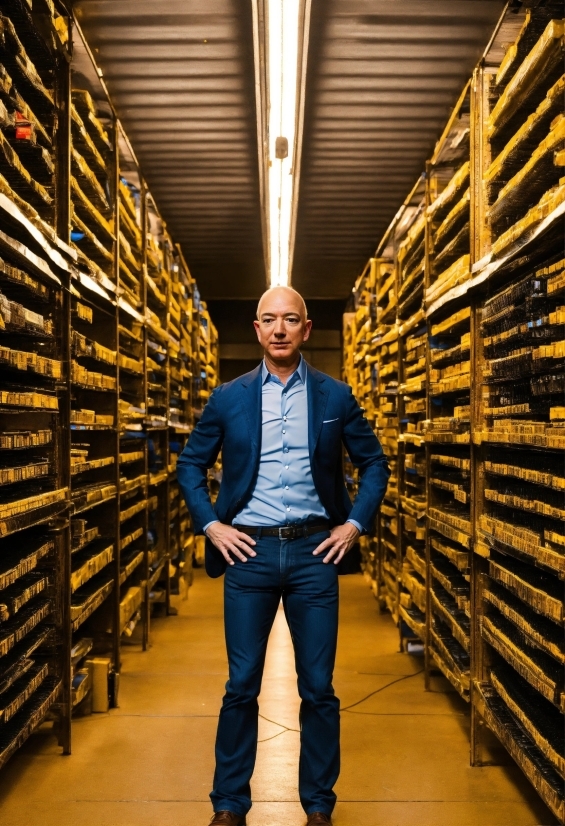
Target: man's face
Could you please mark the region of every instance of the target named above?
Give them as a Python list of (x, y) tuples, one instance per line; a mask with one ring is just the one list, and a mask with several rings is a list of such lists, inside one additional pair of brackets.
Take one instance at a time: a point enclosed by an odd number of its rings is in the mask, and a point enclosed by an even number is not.
[(259, 313), (259, 320), (254, 322), (259, 342), (272, 362), (285, 362), (292, 361), (296, 356), (303, 342), (309, 338), (312, 322), (305, 319), (302, 304), (298, 296), (289, 290), (274, 288), (267, 293), (262, 299)]

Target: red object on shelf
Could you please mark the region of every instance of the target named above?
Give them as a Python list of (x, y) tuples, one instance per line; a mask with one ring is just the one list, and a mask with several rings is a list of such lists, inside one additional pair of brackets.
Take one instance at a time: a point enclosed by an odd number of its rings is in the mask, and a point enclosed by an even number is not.
[(15, 133), (16, 140), (28, 141), (32, 141), (34, 137), (33, 126), (29, 124), (25, 125), (16, 126)]

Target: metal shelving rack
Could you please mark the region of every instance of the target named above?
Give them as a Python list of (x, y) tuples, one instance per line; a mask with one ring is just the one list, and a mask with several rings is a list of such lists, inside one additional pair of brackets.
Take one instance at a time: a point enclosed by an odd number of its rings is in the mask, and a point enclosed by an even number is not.
[[(119, 339), (116, 310), (118, 290), (116, 260), (119, 253), (118, 197), (116, 180), (117, 158), (117, 122), (79, 32), (71, 34), (72, 55), (69, 103), (70, 148), (70, 203), (69, 218), (70, 240), (77, 257), (71, 304), (71, 495), (71, 587), (70, 610), (72, 639), (71, 660), (72, 690), (71, 705), (77, 714), (89, 711), (92, 705), (94, 668), (96, 662), (112, 674), (112, 702), (117, 704), (117, 676), (120, 667), (116, 604), (119, 597), (118, 575), (120, 554), (119, 393), (120, 380)], [(85, 89), (86, 83), (104, 104), (103, 110)]]
[(172, 245), (152, 199), (148, 198), (147, 252), (148, 270), (146, 276), (148, 287), (148, 309), (152, 323), (148, 327), (148, 403), (146, 424), (150, 461), (149, 469), (150, 495), (149, 515), (151, 540), (148, 575), (148, 602), (163, 604), (166, 612), (170, 609), (170, 585), (169, 568), (170, 546), (170, 503), (169, 474), (170, 364), (171, 352), (177, 352), (180, 333), (178, 326), (180, 311), (171, 306), (171, 293), (170, 286), (173, 263), (173, 250)]
[(120, 382), (119, 411), (120, 490), (119, 495), (120, 544), (119, 585), (116, 597), (117, 639), (121, 645), (135, 633), (135, 642), (139, 634), (142, 647), (147, 648), (149, 615), (146, 586), (148, 574), (148, 449), (144, 425), (147, 409), (148, 388), (147, 341), (148, 333), (146, 319), (147, 286), (145, 277), (146, 259), (143, 238), (146, 215), (146, 192), (137, 161), (122, 128), (118, 125), (116, 145), (116, 188), (118, 195), (118, 240), (117, 277), (121, 292), (118, 303), (119, 352), (118, 358)]
[(397, 309), (399, 382), (398, 391), (398, 525), (397, 550), (399, 583), (398, 610), (401, 647), (407, 649), (424, 643), (426, 619), (426, 572), (425, 549), (426, 470), (423, 428), (426, 412), (427, 340), (423, 307), (426, 253), (426, 178), (422, 175), (416, 183), (405, 204), (404, 212), (393, 233), (396, 267), (398, 303)]
[(469, 701), (470, 679), (470, 554), (472, 530), (470, 509), (471, 497), (470, 397), (471, 377), (471, 312), (467, 295), (449, 302), (444, 302), (444, 296), (470, 280), (470, 199), (469, 176), (470, 150), (470, 82), (463, 90), (427, 167), (428, 192), (425, 308), (429, 340), (426, 438), (426, 463), (428, 496), (426, 545), (428, 594), (428, 620), (426, 630), (426, 682), (429, 687), (430, 671), (438, 667), (465, 700)]
[(398, 591), (396, 584), (396, 543), (398, 520), (398, 435), (399, 431), (398, 408), (398, 329), (396, 317), (397, 301), (397, 284), (396, 269), (391, 255), (374, 259), (375, 320), (376, 325), (372, 343), (373, 370), (372, 383), (375, 429), (388, 460), (391, 472), (388, 487), (377, 518), (376, 535), (370, 547), (374, 558), (372, 587), (381, 609), (395, 610)]
[[(564, 380), (565, 354), (565, 250), (564, 106), (565, 9), (562, 2), (549, 2), (542, 7), (523, 10), (517, 20), (507, 15), (474, 76), (473, 238), (473, 278), (478, 287), (473, 315), (475, 388), (472, 425), (475, 460), (473, 562), (472, 763), (479, 766), (484, 759), (482, 734), (486, 725), (500, 740), (562, 824), (565, 820), (565, 703), (564, 592), (565, 566)], [(501, 60), (501, 42), (514, 41)]]
[[(359, 402), (364, 408), (367, 419), (375, 426), (376, 409), (373, 400), (376, 387), (375, 357), (376, 347), (374, 340), (376, 317), (375, 287), (380, 263), (371, 258), (356, 284), (353, 292), (351, 312), (344, 314), (344, 345), (347, 356), (343, 371), (343, 378), (352, 387)], [(376, 593), (377, 569), (375, 536), (364, 536), (360, 538), (361, 562), (364, 573)], [(345, 474), (348, 491), (353, 498), (356, 494), (358, 489), (358, 474), (347, 456), (345, 466)]]
[(33, 15), (25, 3), (0, 3), (0, 29), (4, 48), (0, 84), (1, 115), (0, 200), (0, 369), (3, 375), (0, 396), (0, 547), (0, 767), (51, 712), (57, 715), (59, 740), (65, 752), (70, 750), (69, 616), (69, 470), (68, 465), (69, 373), (68, 296), (72, 256), (64, 234), (68, 207), (65, 201), (65, 152), (69, 150), (64, 121), (56, 117), (68, 94), (68, 55), (63, 18), (55, 17), (45, 4)]
[[(508, 4), (483, 58), (456, 105), (426, 169), (425, 293), (423, 306), (403, 315), (400, 308), (391, 317), (399, 342), (399, 505), (382, 503), (377, 551), (366, 552), (365, 566), (375, 593), (397, 622), (395, 603), (403, 617), (410, 590), (404, 586), (401, 562), (413, 563), (401, 521), (406, 448), (407, 406), (415, 396), (407, 391), (412, 351), (402, 325), (427, 325), (427, 418), (422, 424), (426, 453), (426, 568), (421, 574), (426, 583), (426, 686), (433, 671), (440, 670), (471, 707), (471, 765), (480, 765), (493, 758), (486, 748), (486, 728), (496, 735), (561, 823), (565, 823), (564, 715), (565, 711), (564, 585), (565, 575), (565, 406), (565, 234), (564, 17), (562, 1), (524, 4), (519, 10)], [(345, 349), (346, 376), (363, 397), (367, 358), (376, 358), (382, 384), (391, 358), (386, 337), (376, 336), (376, 350), (355, 352), (351, 336)], [(410, 195), (376, 252), (393, 258), (398, 274), (398, 308), (402, 307), (407, 246), (397, 244)], [(375, 430), (385, 443), (390, 410), (376, 390), (373, 396)], [(367, 269), (355, 287), (366, 303), (378, 302), (378, 286), (368, 287)], [(396, 555), (387, 530), (395, 523), (399, 534)], [(399, 603), (394, 602), (394, 563), (400, 578)], [(379, 563), (370, 567), (372, 553)]]
[[(65, 754), (71, 752), (71, 716), (117, 704), (121, 650), (127, 639), (147, 648), (155, 593), (162, 592), (169, 612), (171, 556), (189, 585), (194, 545), (188, 514), (176, 487), (174, 457), (182, 449), (197, 416), (218, 379), (217, 334), (179, 249), (174, 246), (151, 198), (132, 149), (81, 31), (63, 2), (12, 0), (0, 0), (0, 27), (5, 46), (0, 81), (0, 369), (4, 378), (0, 399), (0, 751), (0, 767), (50, 714)], [(155, 525), (158, 543), (147, 542)]]

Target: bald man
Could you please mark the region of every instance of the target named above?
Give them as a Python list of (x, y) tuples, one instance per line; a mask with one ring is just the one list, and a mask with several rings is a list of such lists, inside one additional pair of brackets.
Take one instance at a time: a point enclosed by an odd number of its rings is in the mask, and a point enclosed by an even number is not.
[[(300, 712), (301, 745), (299, 769), (299, 793), (309, 826), (328, 826), (336, 800), (333, 788), (340, 772), (339, 705), (332, 684), (337, 638), (338, 612), (337, 566), (362, 533), (371, 530), (390, 472), (380, 445), (347, 385), (310, 367), (299, 351), (312, 329), (303, 298), (290, 287), (275, 287), (264, 294), (259, 302), (255, 329), (265, 357), (255, 370), (215, 389), (177, 465), (177, 475), (197, 532), (206, 534), (206, 570), (212, 578), (224, 574), (225, 631), (230, 674), (219, 719), (216, 743), (216, 768), (211, 799), (214, 807), (213, 826), (242, 826), (251, 807), (250, 783), (257, 753), (258, 703), (268, 638), (281, 598), (294, 647), (301, 707)], [(360, 473), (359, 491), (353, 505), (343, 483), (343, 446)], [(215, 462), (222, 449), (223, 479), (215, 507), (210, 503), (206, 472)]]

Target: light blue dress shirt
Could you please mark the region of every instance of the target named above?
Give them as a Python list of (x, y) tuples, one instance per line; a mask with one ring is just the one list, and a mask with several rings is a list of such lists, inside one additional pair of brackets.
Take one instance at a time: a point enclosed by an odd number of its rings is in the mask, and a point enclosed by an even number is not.
[[(301, 523), (318, 519), (328, 519), (328, 515), (316, 491), (311, 471), (308, 440), (308, 412), (307, 365), (301, 355), (298, 367), (285, 385), (279, 378), (269, 372), (264, 361), (262, 367), (262, 433), (260, 463), (255, 488), (249, 501), (234, 519), (232, 524), (265, 527)], [(364, 528), (353, 520), (349, 520), (361, 533)], [(210, 522), (204, 527), (204, 531), (214, 523)]]

